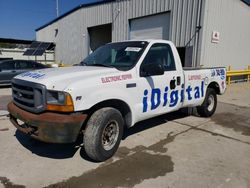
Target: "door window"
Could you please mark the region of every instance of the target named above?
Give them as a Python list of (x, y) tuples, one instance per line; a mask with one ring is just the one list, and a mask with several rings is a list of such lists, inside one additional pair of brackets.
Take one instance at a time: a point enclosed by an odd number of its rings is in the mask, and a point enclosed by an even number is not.
[(144, 60), (143, 59), (142, 67), (146, 64), (155, 64), (153, 63), (161, 64), (164, 68), (165, 71), (171, 71), (176, 70), (175, 63), (171, 48), (168, 44), (164, 44), (158, 43), (160, 44), (155, 44), (151, 47), (146, 56)]

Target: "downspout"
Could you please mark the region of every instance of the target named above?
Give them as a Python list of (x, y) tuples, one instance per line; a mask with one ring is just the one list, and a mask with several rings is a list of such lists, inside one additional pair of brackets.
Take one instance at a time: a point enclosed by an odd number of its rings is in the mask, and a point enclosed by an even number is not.
[[(186, 43), (185, 48), (190, 45), (190, 44), (194, 39), (194, 45), (196, 46), (196, 50), (195, 59), (192, 64), (193, 64), (194, 67), (197, 67), (198, 65), (198, 53), (199, 49), (198, 49), (200, 41), (200, 31), (202, 28), (201, 24), (202, 8), (203, 4), (203, 0), (200, 0), (199, 3), (199, 7), (197, 11), (197, 15), (196, 26), (194, 34), (191, 36), (190, 40)], [(199, 13), (199, 17), (198, 15)]]
[(198, 26), (195, 27), (200, 29), (198, 29), (197, 40), (196, 54), (195, 67), (197, 67), (199, 62), (198, 63), (199, 58), (198, 60), (198, 55), (200, 43), (201, 42), (200, 39), (200, 31), (202, 28), (201, 24), (202, 25), (201, 21), (202, 21), (201, 19), (202, 15), (203, 1), (204, 0), (200, 0), (199, 15), (199, 16)]

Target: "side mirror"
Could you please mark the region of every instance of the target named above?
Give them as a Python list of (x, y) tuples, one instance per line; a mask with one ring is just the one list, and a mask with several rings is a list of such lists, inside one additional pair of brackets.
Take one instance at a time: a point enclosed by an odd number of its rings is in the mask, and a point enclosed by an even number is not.
[(146, 64), (141, 66), (140, 75), (142, 77), (154, 76), (159, 75), (163, 75), (164, 73), (164, 68), (162, 64), (160, 63), (149, 63), (151, 64)]

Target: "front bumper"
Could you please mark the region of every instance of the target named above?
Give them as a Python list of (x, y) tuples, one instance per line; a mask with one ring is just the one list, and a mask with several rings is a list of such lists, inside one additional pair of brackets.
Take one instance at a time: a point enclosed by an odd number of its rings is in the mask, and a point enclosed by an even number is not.
[[(26, 111), (18, 107), (11, 101), (8, 105), (8, 110), (10, 114), (10, 120), (15, 127), (22, 132), (27, 134), (36, 139), (44, 142), (53, 143), (70, 143), (75, 142), (78, 136), (82, 126), (88, 116), (85, 114), (62, 114), (47, 112), (39, 114), (34, 114)], [(17, 120), (19, 119), (25, 123), (20, 125)]]

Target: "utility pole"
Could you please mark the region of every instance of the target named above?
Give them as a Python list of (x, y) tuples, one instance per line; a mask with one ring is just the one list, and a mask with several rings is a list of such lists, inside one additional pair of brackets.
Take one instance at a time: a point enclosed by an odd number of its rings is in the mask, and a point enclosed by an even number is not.
[(59, 4), (58, 0), (56, 0), (56, 14), (58, 18), (59, 16)]

